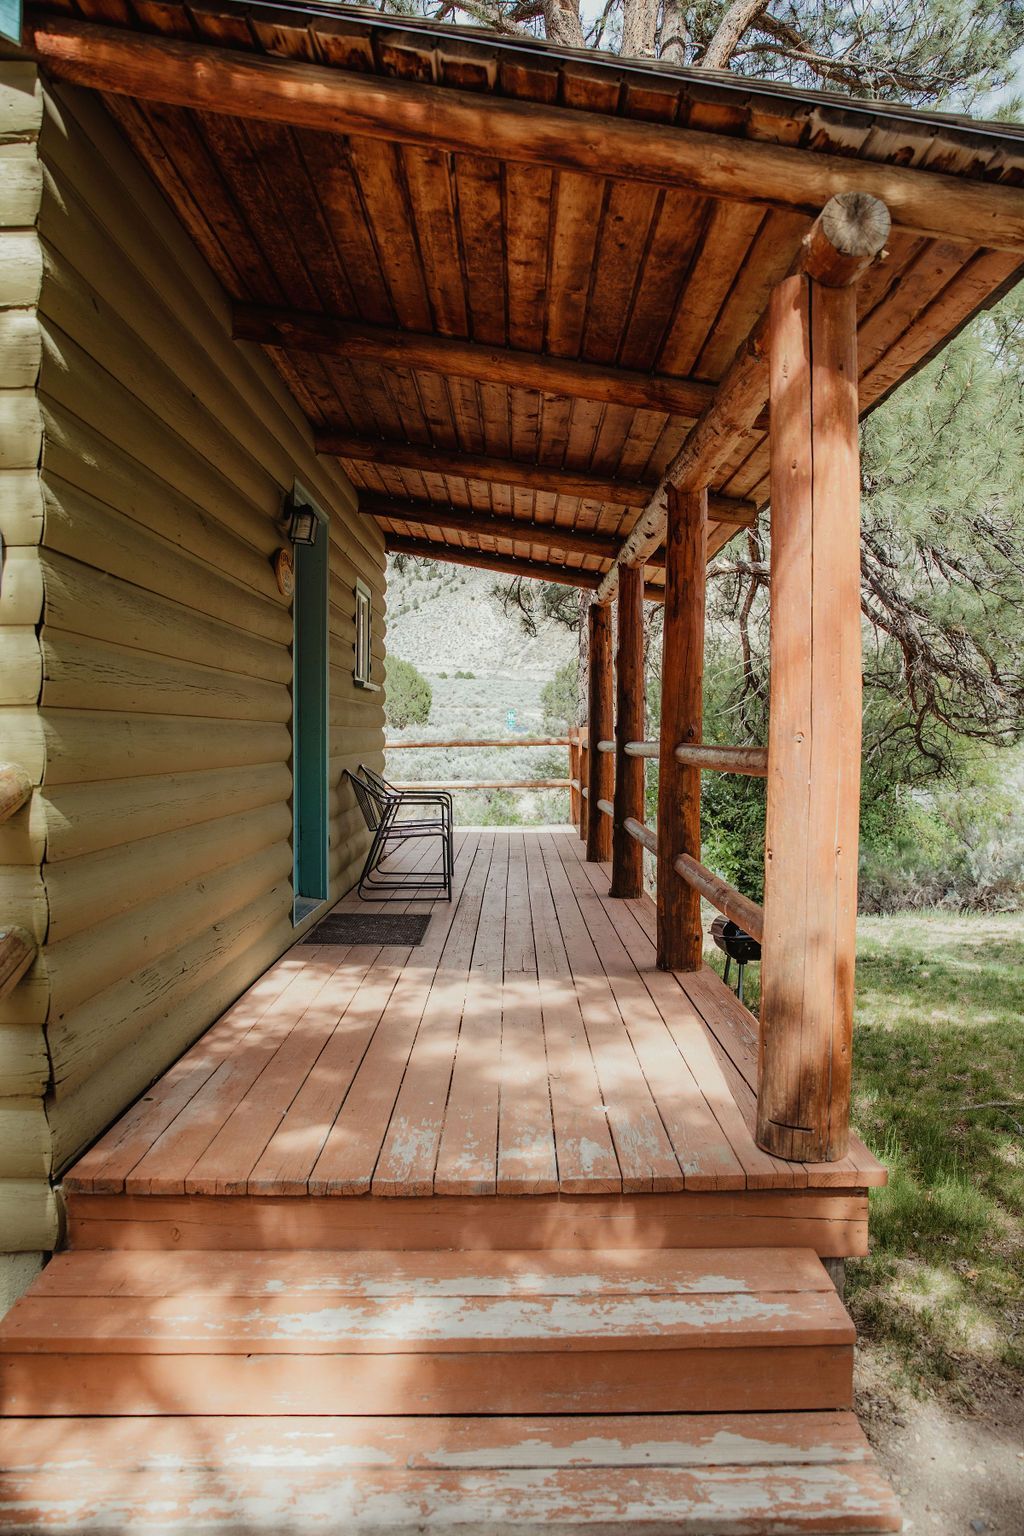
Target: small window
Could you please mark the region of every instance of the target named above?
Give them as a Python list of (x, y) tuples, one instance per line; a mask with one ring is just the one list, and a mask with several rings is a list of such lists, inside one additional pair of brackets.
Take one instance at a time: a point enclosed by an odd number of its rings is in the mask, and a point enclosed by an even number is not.
[(354, 679), (357, 685), (366, 687), (371, 686), (371, 594), (369, 589), (361, 580), (357, 580), (355, 590), (355, 646)]

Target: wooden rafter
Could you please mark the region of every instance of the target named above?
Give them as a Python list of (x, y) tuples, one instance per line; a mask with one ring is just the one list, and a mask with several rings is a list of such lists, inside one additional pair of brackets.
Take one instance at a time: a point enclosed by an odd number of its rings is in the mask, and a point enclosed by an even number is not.
[(621, 546), (621, 540), (611, 536), (560, 527), (554, 524), (535, 524), (519, 519), (452, 507), (444, 503), (419, 500), (404, 500), (378, 496), (363, 492), (359, 499), (359, 511), (364, 515), (496, 539), (506, 539), (520, 543), (545, 546), (549, 549), (614, 561)]
[[(428, 540), (419, 540), (392, 534), (385, 534), (385, 548), (390, 553), (402, 553), (421, 558), (435, 560), (489, 570), (513, 576), (539, 580), (595, 591), (601, 580), (601, 574), (556, 564), (498, 555)], [(647, 584), (644, 595), (647, 602), (664, 602), (664, 588)]]
[(233, 337), (277, 348), (336, 356), (362, 358), (402, 368), (418, 368), (448, 376), (534, 390), (561, 397), (662, 412), (690, 421), (697, 417), (715, 394), (715, 386), (703, 381), (648, 374), (469, 341), (349, 321), (328, 315), (268, 306), (237, 304), (233, 306)]
[[(644, 563), (652, 551), (664, 544), (667, 515), (667, 498), (670, 487), (688, 493), (703, 489), (752, 427), (766, 404), (769, 392), (768, 345), (770, 311), (766, 309), (739, 350), (719, 385), (714, 399), (701, 415), (665, 473), (625, 543), (619, 557), (599, 589), (598, 601), (608, 602), (616, 589), (619, 566)], [(829, 287), (851, 286), (880, 253), (891, 228), (887, 209), (876, 199), (853, 193), (831, 198), (803, 242), (794, 265), (794, 272), (803, 272)]]
[(837, 191), (862, 192), (885, 201), (899, 227), (918, 235), (991, 248), (1024, 252), (1024, 201), (1018, 188), (765, 142), (664, 125), (268, 57), (49, 15), (26, 22), (27, 43), (50, 74), (86, 87), (187, 108), (426, 147), (692, 190), (703, 195), (814, 213)]
[[(357, 462), (365, 462), (499, 484), (513, 485), (541, 492), (626, 506), (646, 506), (654, 489), (653, 482), (635, 482), (527, 462), (422, 445), (359, 437), (330, 428), (317, 431), (315, 438), (317, 451)], [(748, 526), (756, 513), (755, 503), (712, 495), (709, 499), (709, 514), (713, 521)]]

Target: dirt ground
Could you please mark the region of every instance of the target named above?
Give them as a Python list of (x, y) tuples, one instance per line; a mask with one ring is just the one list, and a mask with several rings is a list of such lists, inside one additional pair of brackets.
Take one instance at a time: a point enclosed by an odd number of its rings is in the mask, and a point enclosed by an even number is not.
[(857, 1409), (863, 1426), (903, 1505), (906, 1532), (921, 1536), (1024, 1536), (1024, 1381), (1018, 1385), (1007, 1379), (973, 1381), (967, 1386), (972, 1408), (961, 1407), (951, 1398), (932, 1396), (920, 1401), (893, 1388), (886, 1364), (869, 1349), (857, 1351)]

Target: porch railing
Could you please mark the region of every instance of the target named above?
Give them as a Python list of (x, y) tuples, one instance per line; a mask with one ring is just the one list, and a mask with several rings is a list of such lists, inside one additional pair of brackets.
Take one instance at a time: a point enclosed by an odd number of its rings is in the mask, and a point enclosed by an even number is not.
[(449, 779), (441, 781), (416, 780), (396, 783), (398, 789), (440, 789), (453, 791), (569, 789), (572, 810), (573, 778), (572, 745), (569, 736), (557, 737), (529, 737), (493, 739), (481, 738), (448, 739), (444, 740), (385, 741), (385, 751), (396, 751), (451, 748), (499, 748), (566, 747), (570, 753), (569, 776), (562, 778), (551, 778), (484, 780)]

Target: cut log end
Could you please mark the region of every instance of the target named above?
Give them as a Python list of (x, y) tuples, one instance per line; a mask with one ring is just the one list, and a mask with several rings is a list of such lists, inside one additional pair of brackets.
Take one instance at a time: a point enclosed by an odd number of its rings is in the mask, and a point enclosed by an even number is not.
[(28, 774), (18, 765), (10, 763), (0, 763), (0, 823), (4, 822), (16, 813), (30, 798), (33, 786)]
[(0, 1000), (9, 995), (31, 966), (37, 955), (37, 947), (34, 937), (25, 929), (18, 926), (0, 928)]
[(855, 282), (882, 252), (890, 233), (891, 223), (888, 207), (879, 199), (865, 192), (843, 192), (831, 198), (804, 239), (802, 269), (809, 276), (826, 286), (843, 287)]

